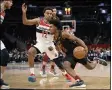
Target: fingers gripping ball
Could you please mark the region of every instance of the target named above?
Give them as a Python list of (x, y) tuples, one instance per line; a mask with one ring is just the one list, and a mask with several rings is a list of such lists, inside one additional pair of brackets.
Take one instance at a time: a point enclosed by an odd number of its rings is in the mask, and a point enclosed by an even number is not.
[(83, 47), (82, 46), (78, 46), (73, 50), (73, 54), (75, 58), (79, 59), (83, 59), (86, 55), (86, 53)]

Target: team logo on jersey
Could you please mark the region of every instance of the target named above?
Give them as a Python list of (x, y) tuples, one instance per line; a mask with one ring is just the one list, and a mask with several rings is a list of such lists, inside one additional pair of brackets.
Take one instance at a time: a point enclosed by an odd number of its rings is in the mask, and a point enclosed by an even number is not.
[(48, 26), (40, 25), (37, 27), (36, 26), (37, 29), (45, 31), (45, 30), (49, 30), (49, 27)]
[(44, 31), (48, 31), (49, 33), (48, 29), (49, 31), (49, 24), (45, 23), (44, 19), (42, 17), (39, 24), (39, 26), (35, 27), (38, 29)]

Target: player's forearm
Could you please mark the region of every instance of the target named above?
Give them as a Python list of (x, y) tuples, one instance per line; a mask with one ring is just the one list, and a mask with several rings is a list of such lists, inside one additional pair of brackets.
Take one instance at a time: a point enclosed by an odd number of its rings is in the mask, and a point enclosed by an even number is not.
[(27, 20), (26, 13), (23, 13), (22, 20), (24, 25), (25, 24), (26, 26)]
[(24, 25), (29, 25), (28, 22), (28, 20), (26, 16), (26, 13), (23, 13), (22, 20)]
[(87, 47), (85, 43), (84, 44), (84, 40), (83, 42), (80, 38), (76, 38), (75, 41), (83, 47), (87, 49)]

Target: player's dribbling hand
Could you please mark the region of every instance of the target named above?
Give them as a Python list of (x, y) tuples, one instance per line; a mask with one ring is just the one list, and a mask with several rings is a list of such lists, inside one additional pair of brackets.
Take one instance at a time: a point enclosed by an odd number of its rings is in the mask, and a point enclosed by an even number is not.
[(24, 2), (22, 5), (22, 12), (25, 13), (26, 13), (27, 9), (27, 4), (26, 6)]

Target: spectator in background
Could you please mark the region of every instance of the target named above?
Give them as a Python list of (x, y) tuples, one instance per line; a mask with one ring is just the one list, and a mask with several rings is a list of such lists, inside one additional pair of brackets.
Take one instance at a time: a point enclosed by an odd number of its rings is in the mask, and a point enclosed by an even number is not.
[(103, 53), (104, 55), (103, 50), (104, 49), (101, 49), (100, 56), (100, 58), (103, 58)]
[(88, 52), (88, 58), (92, 60), (96, 57), (98, 57), (98, 52), (94, 49), (96, 48), (91, 48)]
[(99, 58), (100, 56), (100, 51), (101, 51), (99, 47), (96, 47), (96, 51), (98, 55)]
[(107, 55), (107, 58), (110, 62), (111, 58), (111, 52), (110, 47), (106, 49), (108, 50), (106, 51)]
[(88, 37), (86, 36), (85, 35), (83, 41), (86, 42), (84, 43), (88, 45), (89, 43)]
[(101, 59), (107, 60), (107, 55), (106, 51), (107, 51), (105, 47), (103, 50), (103, 58)]
[(56, 18), (54, 19), (59, 19), (59, 17), (57, 17), (57, 11), (56, 7), (52, 7), (53, 12), (52, 16), (53, 14), (53, 19)]

